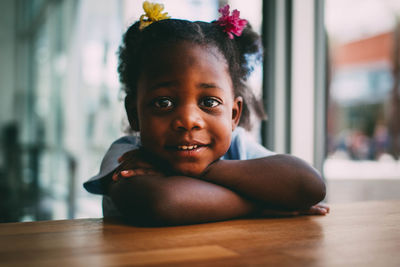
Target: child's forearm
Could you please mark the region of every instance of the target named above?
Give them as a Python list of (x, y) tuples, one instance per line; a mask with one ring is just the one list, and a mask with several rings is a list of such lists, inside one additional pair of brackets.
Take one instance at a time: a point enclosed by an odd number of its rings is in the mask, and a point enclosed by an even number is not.
[(148, 225), (170, 225), (198, 223), (230, 219), (247, 215), (256, 210), (255, 205), (228, 189), (202, 180), (181, 176), (164, 177), (158, 176), (136, 176), (132, 178), (122, 179), (116, 182), (112, 182), (109, 187), (109, 194), (113, 201), (124, 216), (134, 223)]
[(324, 199), (325, 195), (325, 185), (319, 173), (313, 168), (303, 161), (295, 157), (288, 155), (277, 155), (264, 158), (248, 160), (225, 160), (218, 161), (211, 165), (203, 174), (202, 179), (228, 188), (257, 202), (263, 207), (280, 209), (295, 210), (308, 208)]

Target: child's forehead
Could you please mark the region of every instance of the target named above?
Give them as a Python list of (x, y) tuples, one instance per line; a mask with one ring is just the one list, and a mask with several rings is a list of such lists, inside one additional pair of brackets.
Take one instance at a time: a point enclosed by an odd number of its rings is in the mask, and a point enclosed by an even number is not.
[(230, 76), (228, 64), (223, 55), (216, 47), (207, 45), (197, 44), (186, 42), (178, 42), (180, 43), (162, 45), (149, 50), (143, 55), (142, 64), (142, 74), (148, 75), (153, 72), (157, 73), (158, 71), (169, 72), (174, 70), (179, 71), (183, 71), (184, 68), (195, 67), (200, 67), (223, 71)]
[(220, 62), (218, 63), (227, 65), (227, 61), (224, 55), (217, 46), (211, 43), (204, 44), (202, 43), (198, 43), (190, 41), (182, 40), (183, 41), (171, 42), (157, 45), (157, 44), (151, 46), (149, 52), (145, 53), (151, 56), (160, 58), (160, 56), (169, 56), (167, 55), (176, 56), (182, 56), (182, 53), (195, 55), (200, 53), (202, 57), (207, 54), (214, 56)]
[(167, 87), (184, 82), (190, 81), (191, 84), (195, 84), (199, 89), (216, 88), (220, 88), (228, 90), (232, 93), (232, 81), (228, 66), (222, 55), (215, 47), (204, 45), (185, 43), (173, 44), (153, 52), (144, 66), (143, 65), (142, 73), (139, 78), (139, 87), (143, 86), (147, 89), (155, 86), (157, 88), (159, 84)]

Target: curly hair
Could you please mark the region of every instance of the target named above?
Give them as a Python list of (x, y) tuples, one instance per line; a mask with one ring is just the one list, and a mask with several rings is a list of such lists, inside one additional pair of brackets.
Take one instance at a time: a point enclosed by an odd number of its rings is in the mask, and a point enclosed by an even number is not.
[(232, 80), (234, 93), (235, 97), (240, 96), (243, 98), (243, 107), (239, 125), (247, 129), (251, 129), (250, 120), (250, 110), (254, 111), (256, 116), (260, 119), (265, 119), (265, 113), (261, 101), (257, 99), (253, 92), (246, 84), (248, 78), (253, 69), (252, 65), (250, 61), (255, 59), (261, 62), (262, 56), (262, 47), (260, 37), (256, 32), (254, 32), (248, 23), (241, 36), (233, 39), (229, 39), (226, 33), (215, 23), (211, 23), (198, 21), (194, 22), (176, 19), (167, 19), (153, 23), (142, 30), (139, 30), (139, 21), (130, 26), (123, 37), (123, 42), (119, 49), (119, 62), (118, 71), (121, 82), (127, 95), (136, 98), (137, 84), (146, 59), (151, 53), (151, 51), (159, 46), (168, 45), (181, 42), (186, 41), (199, 45), (210, 46), (215, 46), (225, 58), (229, 68), (229, 73)]

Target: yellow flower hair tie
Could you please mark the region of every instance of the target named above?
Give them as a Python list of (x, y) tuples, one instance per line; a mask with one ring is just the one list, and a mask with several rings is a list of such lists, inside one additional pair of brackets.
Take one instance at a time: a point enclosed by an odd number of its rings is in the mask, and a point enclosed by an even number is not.
[(154, 22), (162, 20), (169, 19), (170, 17), (167, 12), (163, 13), (160, 13), (164, 10), (164, 6), (162, 4), (152, 3), (151, 3), (147, 1), (143, 2), (143, 8), (145, 12), (145, 14), (140, 17), (140, 24), (139, 29), (142, 30)]

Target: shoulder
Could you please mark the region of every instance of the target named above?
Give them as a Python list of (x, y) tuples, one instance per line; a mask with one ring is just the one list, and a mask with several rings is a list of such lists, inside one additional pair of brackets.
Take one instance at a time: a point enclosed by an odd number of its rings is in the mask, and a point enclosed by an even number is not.
[(244, 160), (265, 157), (277, 154), (269, 150), (256, 141), (254, 137), (247, 131), (241, 127), (237, 127), (232, 134), (231, 144), (229, 149), (222, 159), (235, 160)]
[(103, 159), (100, 167), (100, 171), (110, 169), (110, 166), (116, 166), (112, 168), (115, 168), (118, 164), (118, 158), (123, 154), (129, 151), (140, 147), (140, 140), (138, 137), (134, 136), (125, 136), (120, 138), (113, 142), (107, 151)]
[(115, 145), (126, 144), (133, 145), (137, 145), (137, 147), (140, 143), (140, 138), (136, 136), (123, 136), (116, 140), (111, 144), (111, 147)]
[(140, 138), (135, 136), (123, 136), (113, 142), (107, 151), (103, 158), (100, 166), (100, 170), (98, 174), (92, 177), (87, 181), (84, 184), (85, 189), (91, 193), (100, 194), (105, 194), (104, 189), (102, 185), (102, 180), (115, 170), (119, 164), (118, 158), (126, 152), (140, 147)]

